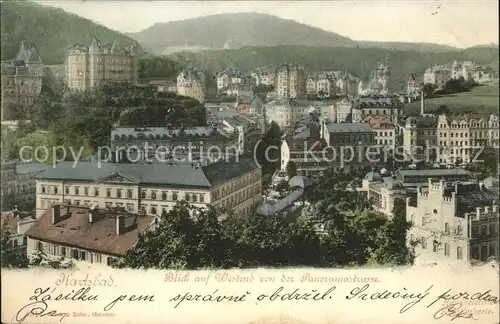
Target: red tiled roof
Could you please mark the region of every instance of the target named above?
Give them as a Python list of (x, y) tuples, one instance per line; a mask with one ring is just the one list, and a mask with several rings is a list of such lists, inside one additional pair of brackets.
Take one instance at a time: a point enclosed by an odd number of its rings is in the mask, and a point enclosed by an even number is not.
[(114, 255), (124, 255), (136, 242), (138, 238), (138, 234), (143, 232), (148, 229), (154, 218), (153, 216), (141, 215), (133, 215), (125, 222), (127, 223), (131, 218), (132, 222), (129, 230), (120, 235), (116, 233), (116, 214), (107, 213), (103, 213), (92, 223), (89, 222), (89, 209), (82, 207), (70, 207), (68, 215), (65, 207), (61, 207), (61, 220), (54, 225), (52, 222), (52, 208), (48, 209), (41, 217), (26, 233), (28, 237), (44, 241), (48, 241), (64, 245), (73, 246)]

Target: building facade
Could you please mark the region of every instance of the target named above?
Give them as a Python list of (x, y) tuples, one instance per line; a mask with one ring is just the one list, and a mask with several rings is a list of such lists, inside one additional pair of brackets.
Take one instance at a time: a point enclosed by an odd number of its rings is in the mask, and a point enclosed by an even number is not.
[(303, 67), (295, 65), (281, 65), (277, 68), (276, 77), (276, 92), (278, 97), (287, 98), (304, 98), (306, 95), (306, 74)]
[(278, 124), (282, 129), (290, 128), (294, 126), (295, 124), (315, 110), (310, 103), (298, 100), (294, 100), (286, 98), (279, 98), (281, 99), (274, 100), (264, 105), (265, 109), (266, 119), (268, 123), (274, 122)]
[(437, 126), (437, 141), (439, 146), (438, 159), (439, 163), (449, 165), (464, 164), (473, 162), (474, 157), (478, 151), (488, 146), (495, 148), (499, 148), (499, 124), (498, 115), (494, 114), (481, 116), (482, 115), (449, 115), (443, 114), (439, 116)]
[(242, 152), (242, 143), (244, 139), (244, 133), (235, 132), (229, 133), (225, 132), (222, 128), (207, 126), (198, 126), (200, 127), (172, 128), (157, 127), (137, 128), (119, 127), (111, 130), (111, 152), (124, 151), (130, 156), (140, 154), (144, 154), (133, 158), (142, 159), (152, 156), (156, 158), (155, 154), (164, 159), (186, 158), (190, 162), (194, 162), (205, 157), (224, 158), (228, 156), (236, 155)]
[(229, 90), (236, 89), (241, 89), (236, 85), (246, 85), (251, 86), (252, 80), (250, 76), (238, 70), (234, 69), (226, 69), (218, 73), (216, 77), (217, 85), (217, 93), (225, 93)]
[(35, 45), (31, 45), (30, 47), (26, 47), (23, 41), (21, 41), (19, 51), (15, 58), (1, 62), (1, 121), (13, 120), (18, 117), (20, 107), (33, 104), (35, 98), (40, 94), (42, 86), (43, 66), (39, 51)]
[(370, 125), (375, 135), (375, 144), (384, 149), (391, 150), (389, 151), (394, 152), (397, 142), (397, 132), (396, 127), (390, 118), (386, 117), (374, 116), (367, 116), (361, 121)]
[(189, 68), (180, 72), (177, 77), (177, 93), (180, 95), (193, 98), (203, 103), (205, 99), (205, 76), (204, 72), (196, 69)]
[(404, 104), (399, 98), (391, 97), (360, 97), (354, 101), (354, 110), (358, 110), (362, 117), (363, 118), (367, 116), (375, 116), (386, 117), (390, 119), (394, 124), (398, 124), (403, 115)]
[(12, 203), (26, 203), (34, 205), (35, 197), (35, 176), (47, 168), (52, 166), (48, 164), (36, 163), (17, 163), (13, 161), (1, 163), (1, 209), (3, 210), (12, 208)]
[(441, 66), (436, 66), (426, 69), (424, 75), (424, 84), (431, 84), (435, 86), (435, 87), (439, 89), (444, 87), (448, 81), (452, 78), (452, 71), (444, 66), (440, 65)]
[(223, 211), (232, 211), (235, 215), (242, 216), (250, 215), (262, 199), (261, 170), (252, 159), (240, 157), (203, 166), (198, 166), (187, 163), (139, 165), (123, 163), (104, 163), (100, 166), (91, 162), (80, 162), (74, 169), (71, 163), (60, 163), (54, 168), (48, 169), (36, 176), (36, 205), (38, 217), (54, 204), (66, 204), (74, 206), (93, 207), (108, 209), (118, 209), (132, 213), (142, 212), (148, 215), (159, 215), (170, 210), (178, 201), (184, 200), (198, 207), (210, 205)]
[[(376, 146), (375, 139), (375, 134), (369, 124), (363, 123), (330, 123), (320, 120), (320, 134), (327, 144), (329, 152), (334, 152), (335, 156), (331, 158), (332, 162), (332, 168), (335, 173), (343, 170), (347, 173), (356, 170), (360, 171), (365, 169), (378, 160), (371, 161), (373, 154), (376, 150), (372, 149)], [(367, 154), (368, 149), (372, 153)]]
[(437, 130), (438, 118), (434, 115), (423, 115), (425, 116), (408, 117), (405, 122), (403, 132), (403, 148), (406, 155), (413, 159), (417, 159), (426, 158), (430, 163), (434, 163), (437, 158), (436, 146), (437, 142)]
[(107, 83), (123, 83), (136, 84), (138, 81), (138, 72), (139, 64), (138, 49), (135, 43), (126, 48), (120, 46), (116, 40), (110, 44), (104, 45), (95, 38), (90, 46), (85, 46), (78, 44), (69, 47), (66, 60), (66, 65), (67, 85), (69, 89), (84, 91), (100, 86)]
[(265, 66), (251, 72), (251, 76), (255, 85), (262, 85), (275, 87), (276, 85), (276, 67), (272, 66)]
[(412, 222), (414, 226), (409, 230), (408, 240), (414, 244), (418, 260), (425, 262), (443, 262), (450, 263), (454, 262), (471, 263), (477, 261), (485, 261), (491, 258), (499, 259), (498, 243), (499, 220), (498, 203), (498, 188), (485, 188), (483, 184), (475, 182), (453, 183), (447, 183), (443, 180), (435, 182), (429, 179), (428, 190), (422, 190), (418, 193), (416, 201), (407, 200), (407, 220)]

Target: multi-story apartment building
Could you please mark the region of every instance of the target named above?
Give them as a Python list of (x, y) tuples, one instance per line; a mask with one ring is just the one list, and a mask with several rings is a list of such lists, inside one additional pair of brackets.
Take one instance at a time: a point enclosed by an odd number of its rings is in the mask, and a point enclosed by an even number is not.
[(304, 98), (306, 95), (306, 75), (303, 67), (295, 65), (281, 65), (277, 68), (276, 77), (277, 80), (276, 85), (276, 92), (278, 97), (289, 98)]
[(204, 103), (205, 97), (205, 76), (204, 72), (196, 69), (188, 68), (180, 72), (177, 77), (177, 93), (180, 95), (196, 99), (202, 103)]
[(438, 161), (442, 164), (450, 165), (474, 162), (472, 161), (478, 150), (487, 146), (495, 148), (499, 148), (499, 124), (498, 115), (494, 114), (482, 116), (480, 115), (449, 115), (443, 114), (439, 116), (437, 127), (437, 141), (439, 146)]
[(437, 155), (436, 149), (437, 139), (437, 130), (438, 118), (434, 115), (420, 115), (422, 116), (408, 117), (405, 122), (403, 132), (403, 146), (405, 154), (409, 157), (415, 159), (427, 159), (427, 162), (432, 163), (436, 161)]
[[(320, 134), (327, 144), (329, 152), (334, 152), (335, 156), (332, 159), (332, 166), (334, 173), (343, 170), (348, 173), (354, 170), (364, 170), (372, 164), (377, 162), (377, 156), (372, 156), (377, 152), (371, 149), (376, 145), (375, 140), (375, 134), (369, 124), (363, 123), (330, 123), (320, 120)], [(368, 150), (374, 153), (367, 154)], [(369, 161), (374, 158), (376, 161)]]
[(310, 96), (324, 97), (339, 96), (346, 96), (350, 98), (356, 97), (358, 95), (359, 85), (359, 79), (349, 73), (340, 71), (324, 71), (320, 72), (311, 73), (307, 76), (306, 83), (306, 94)]
[(281, 145), (281, 170), (286, 171), (288, 165), (291, 161), (296, 167), (298, 175), (314, 178), (322, 176), (324, 172), (332, 167), (332, 158), (325, 149), (327, 146), (324, 139), (312, 138), (303, 139), (285, 138)]
[[(142, 158), (156, 154), (155, 158), (160, 157), (165, 159), (186, 158), (191, 162), (205, 157), (222, 158), (239, 154), (243, 149), (244, 134), (239, 132), (227, 133), (222, 130), (224, 129), (208, 126), (201, 126), (197, 127), (177, 128), (176, 129), (159, 127), (137, 128), (119, 127), (111, 131), (111, 152), (126, 151), (129, 156), (135, 153), (147, 154), (142, 156)], [(137, 156), (138, 162), (141, 157)]]
[(476, 65), (472, 62), (471, 61), (459, 62), (455, 60), (454, 62), (453, 60), (451, 71), (451, 75), (453, 79), (458, 79), (462, 77), (465, 81), (472, 80), (474, 77), (474, 73), (476, 69)]
[(226, 92), (228, 88), (232, 86), (245, 84), (243, 85), (251, 85), (252, 81), (251, 77), (245, 73), (235, 69), (226, 69), (218, 73), (217, 74), (217, 89), (218, 93), (222, 93)]
[(336, 88), (336, 84), (335, 79), (330, 76), (326, 74), (320, 74), (318, 77), (317, 81), (316, 90), (316, 95), (320, 98), (330, 97), (336, 95), (338, 92)]
[(142, 210), (146, 215), (159, 215), (170, 210), (178, 201), (184, 200), (198, 207), (210, 205), (223, 211), (232, 211), (236, 215), (250, 215), (261, 200), (261, 169), (251, 158), (237, 157), (203, 166), (187, 163), (161, 163), (140, 165), (124, 163), (107, 163), (79, 162), (74, 168), (73, 163), (62, 162), (55, 167), (48, 169), (36, 176), (36, 205), (38, 217), (54, 204), (68, 204), (76, 206), (95, 207), (110, 209), (117, 208), (132, 213), (136, 213)]
[(342, 99), (342, 100), (335, 102), (336, 112), (336, 122), (341, 123), (348, 121), (346, 122), (360, 122), (361, 120), (361, 115), (355, 116), (354, 117), (353, 112), (354, 103), (353, 101), (346, 98)]
[(354, 101), (354, 110), (358, 110), (362, 117), (363, 118), (367, 116), (380, 116), (387, 117), (392, 120), (393, 124), (398, 124), (403, 114), (404, 103), (398, 98), (390, 97), (374, 98), (376, 97), (361, 97)]
[(491, 258), (499, 259), (498, 241), (499, 225), (498, 198), (498, 188), (486, 188), (483, 183), (471, 182), (463, 182), (447, 183), (443, 180), (435, 182), (429, 179), (428, 189), (423, 189), (418, 193), (416, 201), (407, 200), (407, 220), (415, 224), (409, 232), (408, 240), (416, 245), (417, 261), (428, 262), (442, 262), (451, 263), (456, 261), (466, 263), (472, 263), (476, 261), (485, 261)]
[(116, 40), (110, 44), (104, 45), (95, 38), (90, 46), (83, 46), (78, 43), (68, 48), (66, 63), (67, 85), (69, 89), (84, 91), (108, 83), (125, 83), (136, 84), (138, 81), (138, 72), (139, 64), (138, 49), (135, 43), (127, 48), (121, 47)]
[(375, 144), (385, 149), (391, 150), (393, 153), (397, 142), (397, 131), (395, 126), (391, 119), (385, 116), (367, 116), (361, 121), (370, 125), (375, 134)]
[(42, 86), (43, 64), (38, 50), (34, 44), (27, 48), (21, 40), (19, 51), (15, 58), (1, 62), (1, 121), (12, 120), (18, 117), (20, 107), (33, 104), (34, 99), (40, 94)]
[(305, 117), (307, 116), (316, 109), (306, 102), (299, 100), (294, 100), (286, 98), (282, 98), (270, 102), (264, 105), (265, 107), (266, 119), (268, 123), (273, 121), (277, 123), (282, 129), (294, 128), (295, 124)]
[(265, 66), (267, 67), (262, 67), (256, 70), (251, 72), (251, 76), (255, 85), (263, 85), (276, 87), (276, 67), (272, 66)]
[(437, 88), (443, 88), (448, 81), (452, 78), (452, 71), (444, 66), (440, 65), (441, 66), (436, 66), (426, 69), (424, 75), (424, 84), (431, 84), (435, 86)]
[(37, 251), (42, 252), (50, 259), (59, 259), (63, 258), (63, 262), (69, 260), (73, 261), (77, 269), (81, 270), (85, 269), (112, 265), (117, 259), (121, 257), (136, 244), (139, 234), (155, 228), (159, 218), (142, 213), (133, 213), (117, 210), (105, 209), (93, 206), (77, 206), (66, 204), (56, 203), (42, 210), (35, 224), (26, 232), (27, 240), (26, 248), (28, 256), (34, 255)]

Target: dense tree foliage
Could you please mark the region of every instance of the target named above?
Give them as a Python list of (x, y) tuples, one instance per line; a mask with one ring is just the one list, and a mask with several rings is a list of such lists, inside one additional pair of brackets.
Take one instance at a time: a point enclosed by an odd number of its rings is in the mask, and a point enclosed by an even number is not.
[(120, 267), (143, 268), (174, 268), (183, 269), (244, 267), (263, 266), (291, 266), (305, 264), (314, 265), (322, 263), (319, 252), (319, 239), (310, 226), (302, 223), (287, 223), (282, 218), (275, 216), (267, 218), (258, 216), (239, 218), (230, 217), (222, 221), (218, 220), (216, 211), (212, 209), (205, 210), (196, 208), (184, 202), (179, 202), (172, 210), (162, 215), (157, 229), (153, 232), (147, 232), (139, 237), (138, 243), (115, 266)]
[(2, 223), (0, 231), (1, 253), (1, 264), (2, 268), (17, 268), (40, 267), (56, 269), (70, 269), (74, 267), (73, 261), (62, 257), (54, 259), (49, 257), (43, 252), (37, 251), (28, 258), (26, 255), (26, 247), (18, 244), (17, 248), (12, 245), (12, 234), (6, 222), (2, 218)]
[(271, 174), (280, 167), (280, 160), (281, 152), (280, 154), (282, 132), (278, 124), (277, 125), (273, 120), (270, 124), (267, 130), (262, 139), (256, 148), (255, 152), (258, 163), (262, 166), (262, 170), (263, 174)]
[[(25, 145), (37, 146), (41, 144), (51, 146), (59, 145), (68, 148), (72, 146), (77, 153), (81, 149), (84, 157), (93, 153), (98, 146), (108, 145), (111, 130), (114, 125), (119, 125), (132, 127), (153, 126), (164, 127), (195, 126), (206, 125), (206, 117), (204, 106), (196, 100), (171, 93), (157, 92), (152, 87), (140, 87), (128, 85), (106, 85), (83, 92), (65, 91), (48, 84), (32, 106), (28, 107), (23, 112), (24, 119), (31, 120), (30, 129), (38, 129), (35, 133), (27, 134), (12, 133), (1, 152), (7, 156), (18, 154), (16, 148)], [(67, 154), (67, 159), (71, 160), (71, 154)]]
[[(162, 215), (157, 228), (140, 236), (138, 243), (115, 266), (120, 267), (143, 268), (171, 268), (182, 269), (280, 266), (321, 266), (325, 267), (356, 266), (372, 263), (387, 265), (402, 265), (411, 264), (413, 259), (411, 250), (406, 244), (406, 234), (410, 225), (406, 220), (404, 201), (397, 201), (394, 210), (395, 217), (390, 220), (383, 214), (373, 211), (364, 197), (355, 191), (344, 191), (351, 181), (337, 180), (333, 174), (324, 180), (316, 191), (316, 197), (304, 208), (300, 217), (292, 220), (279, 215), (264, 217), (256, 215), (245, 217), (230, 217), (218, 219), (219, 212), (212, 209), (205, 210), (196, 208), (185, 202), (180, 202), (170, 211)], [(333, 183), (343, 183), (334, 187)], [(317, 191), (327, 191), (321, 194)]]
[(407, 246), (407, 231), (411, 228), (412, 224), (406, 220), (406, 202), (400, 198), (394, 200), (393, 218), (383, 225), (383, 229), (378, 232), (375, 240), (376, 246), (371, 257), (373, 261), (378, 264), (397, 265), (404, 265), (413, 263), (414, 258), (413, 243), (415, 242), (409, 242), (409, 246)]
[(169, 58), (160, 56), (145, 56), (140, 59), (139, 64), (139, 79), (160, 78), (175, 78), (180, 69), (182, 68), (179, 63)]
[(28, 258), (24, 254), (24, 250), (14, 248), (11, 239), (12, 235), (8, 226), (6, 222), (2, 218), (2, 222), (0, 232), (1, 254), (1, 263), (2, 267), (11, 268), (25, 268), (28, 266), (29, 262)]

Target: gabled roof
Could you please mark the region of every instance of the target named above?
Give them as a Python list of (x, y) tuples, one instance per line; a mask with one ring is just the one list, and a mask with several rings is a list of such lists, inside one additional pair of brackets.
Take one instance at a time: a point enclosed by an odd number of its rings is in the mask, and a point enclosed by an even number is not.
[(134, 246), (138, 238), (138, 234), (147, 230), (152, 224), (154, 217), (146, 215), (125, 215), (128, 229), (122, 234), (118, 235), (116, 228), (117, 224), (116, 215), (108, 212), (103, 213), (91, 223), (89, 221), (89, 209), (84, 207), (69, 207), (69, 214), (66, 213), (66, 208), (61, 208), (61, 220), (54, 224), (52, 222), (53, 208), (47, 209), (41, 217), (26, 233), (27, 236), (35, 239), (57, 243), (68, 246), (72, 246), (117, 256), (123, 255)]

